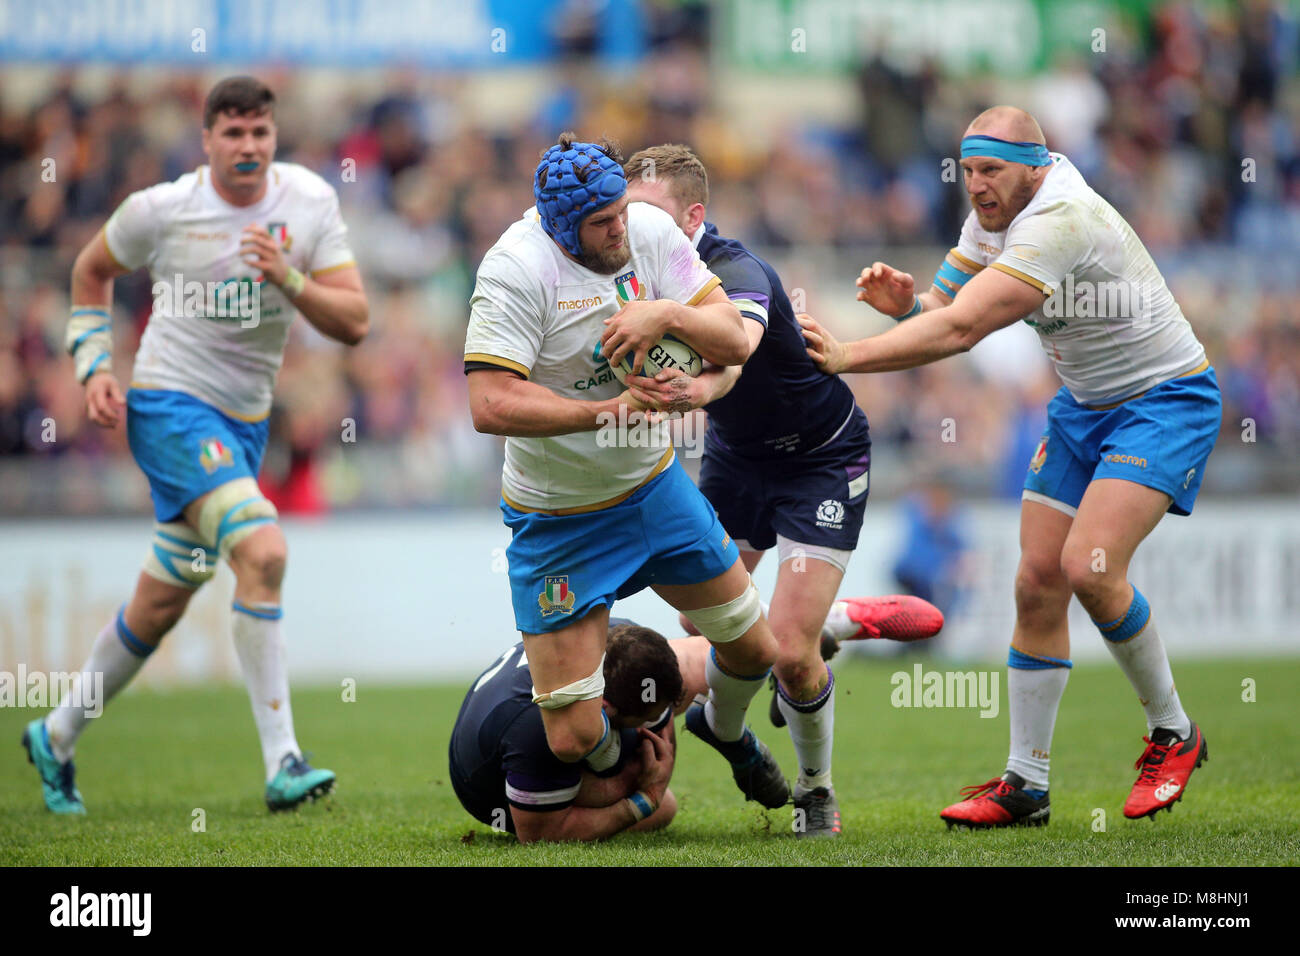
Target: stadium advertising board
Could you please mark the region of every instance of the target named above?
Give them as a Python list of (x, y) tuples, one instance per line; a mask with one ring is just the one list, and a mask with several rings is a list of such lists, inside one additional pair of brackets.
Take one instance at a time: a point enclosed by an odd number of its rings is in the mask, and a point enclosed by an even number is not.
[[(303, 0), (117, 0), (113, 2), (0, 0), (0, 61), (38, 61), (145, 63), (195, 66), (196, 55), (213, 61), (353, 67), (407, 65), (461, 69), (541, 62), (554, 57), (559, 47), (554, 26), (559, 18), (557, 0), (460, 0), (454, 3), (431, 3), (426, 0)], [(598, 26), (598, 52), (610, 59), (636, 58), (643, 47), (640, 10), (632, 0), (610, 0)]]

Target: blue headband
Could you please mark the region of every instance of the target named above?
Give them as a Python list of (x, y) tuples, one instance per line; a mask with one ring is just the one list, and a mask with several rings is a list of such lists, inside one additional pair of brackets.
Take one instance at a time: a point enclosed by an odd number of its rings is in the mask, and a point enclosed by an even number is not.
[[(582, 251), (578, 236), (579, 225), (585, 217), (622, 197), (627, 189), (624, 170), (597, 145), (586, 143), (574, 143), (567, 150), (556, 144), (545, 152), (535, 174), (534, 195), (542, 226), (548, 235), (574, 256), (581, 258)], [(539, 186), (544, 171), (546, 175), (546, 186)]]
[(1030, 142), (1013, 142), (982, 135), (970, 135), (961, 140), (961, 158), (976, 157), (990, 157), (1035, 167), (1052, 165), (1052, 161), (1047, 148), (1041, 144)]

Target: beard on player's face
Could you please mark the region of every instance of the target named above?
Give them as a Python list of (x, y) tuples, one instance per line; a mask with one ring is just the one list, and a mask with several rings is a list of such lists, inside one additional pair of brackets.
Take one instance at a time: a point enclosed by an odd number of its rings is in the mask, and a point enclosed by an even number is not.
[(627, 240), (627, 233), (623, 232), (619, 246), (613, 249), (606, 248), (607, 244), (615, 240), (605, 239), (599, 244), (589, 243), (580, 237), (582, 256), (578, 259), (582, 265), (594, 272), (602, 274), (613, 274), (627, 265), (630, 260), (630, 252)]
[[(1033, 171), (1023, 168), (1007, 182), (987, 186), (978, 196), (970, 195), (971, 202), (981, 228), (994, 233), (1006, 230), (1010, 224), (1026, 207), (1034, 195)], [(981, 208), (980, 202), (996, 201), (996, 206), (990, 211)]]

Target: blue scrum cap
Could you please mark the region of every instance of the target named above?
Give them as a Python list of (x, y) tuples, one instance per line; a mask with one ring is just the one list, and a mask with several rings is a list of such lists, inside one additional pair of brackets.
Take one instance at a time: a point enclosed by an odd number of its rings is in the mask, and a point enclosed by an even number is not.
[[(534, 195), (543, 229), (563, 248), (576, 257), (581, 257), (582, 251), (578, 236), (579, 227), (585, 217), (622, 197), (626, 190), (626, 177), (620, 164), (608, 156), (599, 145), (573, 142), (567, 149), (558, 144), (549, 148), (544, 154), (535, 174)], [(540, 185), (545, 172), (545, 186)]]

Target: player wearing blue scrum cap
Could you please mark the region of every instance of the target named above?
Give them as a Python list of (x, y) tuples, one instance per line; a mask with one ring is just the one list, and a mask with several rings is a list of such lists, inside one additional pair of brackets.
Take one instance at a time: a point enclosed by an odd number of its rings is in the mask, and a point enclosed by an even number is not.
[(1145, 712), (1149, 734), (1137, 765), (1141, 773), (1123, 809), (1130, 819), (1151, 815), (1180, 799), (1193, 770), (1206, 755), (1205, 737), (1183, 710), (1147, 601), (1126, 577), (1134, 551), (1167, 511), (1185, 515), (1191, 512), (1222, 419), (1219, 388), (1204, 351), (1151, 258), (1128, 223), (1087, 184), (1065, 156), (1047, 151), (1043, 134), (1029, 113), (997, 106), (974, 119), (962, 142), (962, 165), (973, 210), (928, 292), (916, 295), (913, 278), (879, 262), (861, 272), (858, 298), (904, 322), (883, 335), (841, 345), (812, 318), (801, 317), (811, 354), (826, 372), (904, 370), (968, 350), (992, 331), (1023, 320), (1036, 330), (1064, 385), (1048, 408), (1048, 425), (1025, 479), (1021, 517), (1022, 556), (1015, 584), (1017, 615), (1008, 662), (1012, 746), (1005, 774), (962, 793), (969, 798), (941, 812), (948, 824), (984, 827), (1047, 823), (1050, 742), (1070, 666), (1067, 612), (1071, 594), (1078, 597), (1133, 686)]
[(650, 587), (691, 620), (716, 648), (708, 669), (707, 719), (745, 795), (773, 808), (789, 800), (789, 788), (770, 754), (745, 725), (745, 712), (776, 658), (776, 644), (736, 546), (674, 456), (667, 421), (621, 433), (614, 424), (643, 408), (624, 391), (609, 367), (629, 354), (638, 368), (650, 347), (669, 332), (716, 365), (740, 364), (749, 349), (740, 313), (667, 214), (647, 204), (628, 202), (621, 157), (609, 143), (583, 143), (566, 133), (543, 156), (533, 180), (536, 205), (506, 231), (478, 268), (465, 351), (471, 411), (477, 431), (506, 436), (501, 507), (513, 537), (507, 553), (513, 604), (549, 746), (558, 759), (600, 772), (617, 763), (620, 743), (601, 707), (604, 651), (609, 609), (616, 599)]

